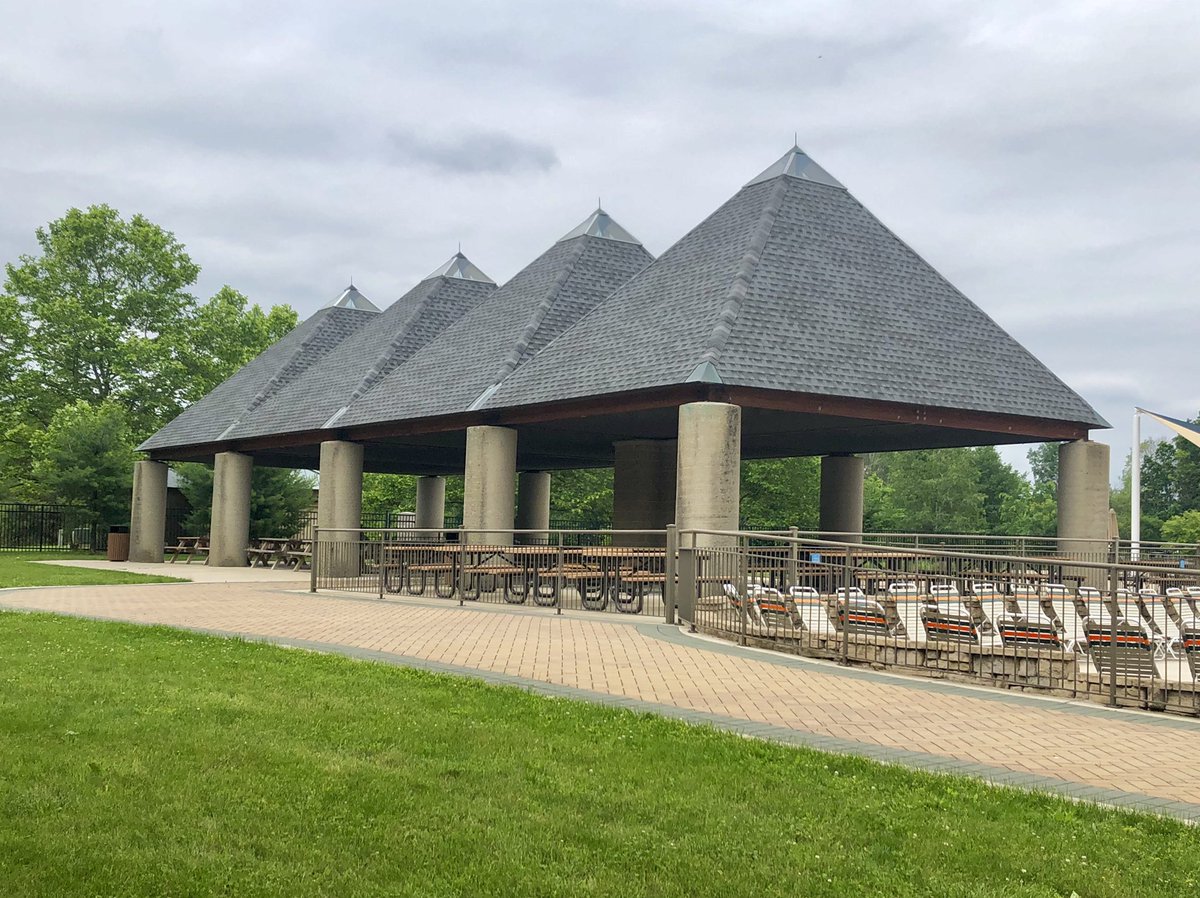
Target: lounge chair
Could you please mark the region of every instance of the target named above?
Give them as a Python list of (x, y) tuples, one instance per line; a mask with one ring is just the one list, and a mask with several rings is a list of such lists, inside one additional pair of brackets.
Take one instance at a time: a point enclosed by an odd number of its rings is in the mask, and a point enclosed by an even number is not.
[(1172, 618), (1162, 595), (1152, 588), (1139, 589), (1138, 597), (1141, 601), (1143, 613), (1148, 617), (1154, 636), (1157, 657), (1162, 658), (1166, 656), (1177, 657), (1182, 643), (1179, 627)]
[(811, 587), (793, 586), (788, 590), (788, 597), (792, 600), (798, 616), (804, 629), (817, 635), (828, 636), (836, 636), (836, 630), (829, 616), (827, 603), (817, 590)]
[(1016, 599), (1016, 603), (1019, 613), (1002, 616), (997, 623), (1004, 646), (1032, 646), (1062, 650), (1064, 646), (1060, 634), (1060, 629), (1053, 620), (1044, 614), (1041, 599)]
[(751, 596), (758, 618), (762, 625), (774, 631), (781, 627), (786, 629), (797, 630), (802, 628), (802, 622), (795, 605), (790, 596), (786, 596), (776, 589), (768, 587), (759, 587), (752, 590)]
[(945, 600), (921, 610), (920, 618), (928, 641), (955, 642), (978, 644), (980, 640), (978, 629), (969, 609), (960, 601), (952, 600)]
[(852, 588), (849, 602), (845, 602), (845, 590), (839, 590), (837, 596), (837, 615), (835, 624), (838, 631), (847, 630), (852, 633), (887, 636), (893, 634), (896, 628), (889, 623), (885, 609), (878, 601), (867, 597), (859, 590)]
[(1103, 680), (1110, 678), (1127, 683), (1131, 681), (1137, 684), (1160, 677), (1155, 661), (1155, 645), (1141, 625), (1124, 619), (1113, 618), (1110, 612), (1104, 620), (1089, 619), (1085, 626), (1089, 650), (1089, 659)]

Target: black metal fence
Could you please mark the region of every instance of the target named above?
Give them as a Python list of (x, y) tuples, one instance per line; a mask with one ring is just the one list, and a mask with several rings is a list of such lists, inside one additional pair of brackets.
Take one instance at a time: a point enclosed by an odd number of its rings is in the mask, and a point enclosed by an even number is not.
[[(679, 616), (703, 632), (748, 644), (813, 657), (1048, 694), (1091, 699), (1114, 705), (1200, 715), (1200, 571), (1177, 559), (1100, 562), (1046, 554), (1026, 556), (845, 543), (758, 534), (682, 531), (679, 536)], [(1114, 559), (1121, 553), (1115, 544), (1107, 555)]]
[(84, 507), (62, 504), (0, 503), (0, 551), (53, 552), (72, 550), (99, 552), (105, 549), (107, 542), (108, 526), (99, 521), (94, 513)]

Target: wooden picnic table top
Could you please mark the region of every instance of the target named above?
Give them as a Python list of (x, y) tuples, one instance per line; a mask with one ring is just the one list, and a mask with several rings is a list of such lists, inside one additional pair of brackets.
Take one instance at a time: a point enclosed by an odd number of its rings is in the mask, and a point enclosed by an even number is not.
[(206, 541), (210, 538), (207, 536), (179, 536), (177, 544), (181, 546), (188, 545), (194, 545), (202, 541)]
[(591, 558), (618, 557), (622, 558), (631, 557), (666, 558), (666, 548), (611, 546), (598, 546), (594, 547), (581, 547), (577, 551), (582, 557)]

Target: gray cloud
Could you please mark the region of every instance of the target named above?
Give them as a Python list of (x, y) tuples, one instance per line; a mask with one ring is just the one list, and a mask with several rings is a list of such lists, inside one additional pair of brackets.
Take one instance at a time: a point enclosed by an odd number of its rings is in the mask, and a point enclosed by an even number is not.
[(491, 277), (503, 282), (589, 213), (598, 194), (620, 222), (659, 253), (786, 149), (793, 136), (875, 213), (1116, 425), (1107, 435), (1118, 461), (1128, 449), (1128, 418), (1135, 403), (1180, 416), (1200, 412), (1200, 316), (1195, 315), (1200, 195), (1200, 128), (1193, 112), (1200, 94), (1200, 32), (1191, 3), (1018, 0), (1002, 4), (875, 0), (846, 4), (792, 0), (620, 0), (605, 4), (467, 2), (447, 10), (355, 0), (336, 5), (300, 0), (282, 17), (274, 4), (177, 4), (157, 8), (151, 22), (141, 4), (119, 0), (101, 6), (76, 2), (14, 5), (0, 40), (0, 263), (34, 249), (33, 230), (71, 206), (104, 201), (173, 229), (204, 269), (197, 292), (207, 296), (226, 281), (263, 303), (289, 302), (306, 315), (340, 291), (350, 274), (375, 301), (389, 303), (462, 246)]
[(393, 131), (387, 134), (388, 158), (397, 163), (409, 163), (427, 166), (437, 172), (453, 174), (503, 174), (527, 171), (548, 171), (560, 164), (553, 147), (546, 144), (522, 140), (500, 132), (470, 132), (439, 138), (430, 138), (414, 131)]

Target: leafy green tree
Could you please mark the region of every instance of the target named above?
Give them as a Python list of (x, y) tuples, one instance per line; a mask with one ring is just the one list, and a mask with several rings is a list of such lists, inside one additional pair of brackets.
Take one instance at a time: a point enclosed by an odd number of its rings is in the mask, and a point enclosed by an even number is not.
[(291, 310), (279, 306), (266, 313), (229, 288), (223, 288), (210, 302), (199, 308), (190, 290), (200, 270), (174, 235), (138, 214), (124, 220), (113, 207), (101, 205), (72, 210), (35, 233), (40, 252), (6, 265), (3, 296), (0, 300), (0, 371), (4, 385), (9, 431), (20, 422), (45, 427), (58, 409), (81, 400), (96, 406), (109, 401), (125, 408), (134, 437), (142, 439), (288, 330), (295, 318)]
[(907, 530), (902, 513), (896, 506), (892, 497), (892, 489), (877, 471), (868, 469), (864, 481), (864, 531), (876, 533), (892, 533)]
[(812, 530), (818, 527), (820, 478), (820, 461), (813, 457), (756, 460), (743, 462), (741, 470), (741, 489), (740, 512), (743, 527), (753, 530), (784, 530), (794, 526), (804, 530)]
[(42, 255), (20, 257), (19, 263), (6, 265), (5, 294), (19, 303), (25, 335), (20, 358), (23, 367), (16, 386), (28, 415), (46, 422), (56, 409), (80, 401), (95, 404), (114, 402), (126, 407), (138, 432), (145, 432), (176, 410), (176, 385), (156, 376), (169, 369), (177, 348), (177, 325), (189, 312), (194, 300), (187, 291), (200, 271), (174, 236), (138, 214), (126, 221), (112, 207), (102, 205), (69, 210), (64, 217), (35, 232)]
[[(289, 469), (254, 466), (251, 479), (250, 537), (288, 537), (298, 532), (306, 515), (313, 505), (313, 482), (306, 473)], [(195, 463), (177, 465), (180, 487), (192, 510), (184, 523), (185, 532), (197, 535), (209, 533), (211, 526), (211, 512), (213, 488), (213, 470), (210, 466)]]
[(1191, 509), (1174, 516), (1164, 522), (1161, 527), (1161, 539), (1168, 542), (1189, 543), (1200, 543), (1200, 509)]
[(973, 451), (969, 449), (934, 449), (894, 454), (888, 463), (887, 471), (892, 503), (901, 516), (906, 529), (917, 532), (940, 533), (978, 533), (985, 525), (983, 497)]
[(551, 500), (551, 519), (561, 519), (597, 527), (611, 527), (613, 503), (613, 468), (599, 468), (556, 471), (552, 473)]
[(124, 408), (111, 402), (93, 406), (82, 400), (56, 411), (44, 434), (40, 434), (32, 446), (32, 471), (33, 481), (45, 500), (79, 504), (94, 513), (99, 523), (116, 524), (129, 521), (130, 477), (136, 455)]
[(1014, 504), (1028, 501), (1031, 492), (1029, 482), (1014, 468), (1003, 461), (994, 446), (983, 446), (971, 450), (978, 475), (979, 490), (982, 495), (984, 524), (985, 532), (992, 534), (1008, 534), (1022, 532), (1011, 529), (1013, 525), (1006, 515), (1006, 508), (1010, 514)]
[(1035, 488), (1040, 487), (1049, 487), (1056, 496), (1059, 461), (1059, 443), (1043, 443), (1030, 449), (1027, 454), (1032, 476), (1032, 484)]
[(245, 364), (296, 327), (299, 319), (295, 310), (286, 306), (274, 306), (266, 313), (240, 292), (225, 285), (189, 319), (183, 325), (185, 339), (179, 349), (179, 360), (182, 367), (180, 398), (186, 403), (197, 401), (229, 377)]

